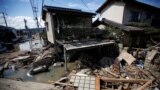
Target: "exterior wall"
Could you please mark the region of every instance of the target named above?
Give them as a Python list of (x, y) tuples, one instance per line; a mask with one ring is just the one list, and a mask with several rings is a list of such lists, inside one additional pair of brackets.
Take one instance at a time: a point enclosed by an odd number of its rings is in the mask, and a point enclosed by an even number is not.
[[(48, 12), (46, 15), (46, 20), (45, 20), (47, 24), (46, 26), (47, 38), (50, 43), (54, 44), (55, 40), (56, 40), (55, 35), (54, 31), (55, 33), (54, 29), (55, 31), (54, 27), (55, 28), (54, 26), (54, 22), (55, 22), (53, 18), (54, 18), (54, 15), (51, 15), (53, 14)], [(92, 18), (90, 17), (80, 17), (84, 22), (84, 27), (92, 27)]]
[(105, 18), (112, 21), (122, 24), (123, 22), (123, 15), (124, 11), (125, 3), (121, 2), (113, 2), (115, 3), (111, 3), (111, 4), (106, 6), (100, 13), (100, 17), (103, 18)]
[(84, 18), (84, 20), (86, 20), (85, 26), (88, 27), (92, 27), (92, 18), (90, 17), (88, 18)]
[(54, 44), (54, 35), (53, 31), (54, 27), (53, 29), (54, 26), (53, 21), (53, 15), (51, 13), (47, 13), (46, 17), (46, 21), (48, 24), (49, 25), (45, 27), (48, 27), (46, 29), (47, 33), (47, 37), (48, 41)]
[(151, 25), (152, 19), (151, 18), (147, 20), (146, 17), (147, 19), (147, 14), (152, 14), (150, 12), (139, 7), (134, 5), (133, 6), (130, 4), (126, 4), (124, 11), (123, 22), (123, 24), (129, 24), (130, 22), (130, 21), (132, 14), (131, 12), (133, 11), (140, 12), (140, 22), (146, 23), (147, 25)]

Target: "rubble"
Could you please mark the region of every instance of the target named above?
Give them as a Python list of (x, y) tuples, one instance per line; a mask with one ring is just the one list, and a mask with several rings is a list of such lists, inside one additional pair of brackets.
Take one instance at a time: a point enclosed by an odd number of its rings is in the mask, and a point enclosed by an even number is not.
[[(1, 66), (0, 67), (0, 73), (1, 77), (3, 77), (3, 73), (5, 70), (9, 70), (10, 69), (14, 72), (19, 70), (20, 69), (25, 68), (23, 69), (29, 70), (27, 74), (27, 76), (32, 77), (32, 75), (46, 71), (48, 71), (49, 66), (53, 64), (55, 62), (54, 57), (55, 59), (55, 53), (54, 55), (55, 51), (54, 48), (50, 46), (49, 46), (45, 48), (44, 47), (43, 52), (38, 53), (34, 52), (36, 51), (34, 50), (30, 52), (21, 52), (5, 53), (0, 55), (1, 56), (0, 59), (3, 59), (3, 61), (0, 61)], [(8, 54), (8, 58), (7, 56)]]
[[(114, 59), (115, 58), (106, 57), (102, 57), (102, 59), (96, 62), (96, 61), (93, 57), (86, 54), (82, 54), (78, 60), (77, 63), (80, 63), (76, 66), (78, 67), (73, 71), (66, 77), (65, 78), (65, 82), (61, 83), (61, 82), (62, 81), (57, 81), (60, 82), (59, 84), (55, 83), (53, 84), (58, 87), (59, 87), (64, 90), (70, 89), (73, 90), (80, 90), (86, 88), (83, 84), (80, 83), (81, 79), (81, 77), (93, 77), (97, 78), (98, 77), (100, 82), (99, 84), (100, 88), (96, 90), (109, 90), (113, 89), (120, 90), (158, 90), (160, 89), (160, 78), (159, 80), (160, 71), (158, 75), (156, 75), (155, 74), (151, 68), (148, 70), (147, 71), (146, 67), (150, 67), (145, 65), (146, 63), (154, 65), (160, 65), (160, 57), (159, 53), (158, 53), (160, 49), (159, 50), (157, 46), (155, 47), (157, 48), (143, 49), (138, 48), (138, 49), (132, 48), (134, 49), (125, 48), (125, 50), (123, 49), (118, 57)], [(95, 90), (94, 88), (87, 87), (87, 90)], [(73, 76), (77, 78), (77, 79), (74, 79), (73, 80)], [(80, 81), (78, 81), (76, 80), (78, 79)], [(95, 87), (97, 86), (95, 85), (94, 85)]]
[[(57, 87), (62, 90), (85, 90), (83, 89), (92, 90), (109, 90), (113, 89), (120, 90), (147, 90), (160, 89), (160, 76), (159, 78), (160, 72), (160, 66), (159, 68), (160, 62), (160, 48), (159, 44), (155, 45), (156, 46), (145, 48), (144, 48), (122, 47), (124, 46), (120, 47), (120, 54), (116, 57), (112, 57), (112, 55), (99, 55), (91, 54), (93, 50), (86, 52), (87, 51), (81, 52), (79, 52), (79, 55), (76, 61), (76, 66), (74, 70), (70, 73), (70, 72), (64, 75), (66, 77), (63, 77), (57, 81), (49, 81), (52, 83)], [(61, 67), (65, 66), (64, 61), (60, 60), (64, 57), (61, 57), (62, 52), (60, 48), (54, 47), (52, 45), (48, 45), (48, 46), (44, 48), (41, 50), (33, 50), (29, 52), (10, 53), (9, 57), (7, 57), (8, 54), (0, 58), (0, 77), (3, 77), (3, 71), (8, 69), (12, 69), (14, 71), (18, 71), (19, 68), (27, 68), (29, 69), (27, 75), (27, 76), (31, 77), (36, 74), (44, 72), (49, 71), (49, 66), (54, 66), (54, 68)], [(113, 53), (112, 48), (111, 50), (110, 48), (109, 53)]]

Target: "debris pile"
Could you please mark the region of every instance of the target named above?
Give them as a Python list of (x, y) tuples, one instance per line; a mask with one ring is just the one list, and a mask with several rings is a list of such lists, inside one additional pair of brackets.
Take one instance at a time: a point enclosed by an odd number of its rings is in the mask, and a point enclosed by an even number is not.
[[(149, 48), (145, 49), (135, 48), (123, 48), (123, 49), (117, 58), (106, 57), (102, 57), (102, 59), (101, 60), (97, 60), (91, 56), (87, 54), (81, 54), (81, 55), (78, 59), (76, 69), (71, 72), (67, 77), (63, 78), (62, 78), (54, 83), (54, 85), (60, 89), (65, 90), (112, 90), (110, 89), (117, 90), (159, 90), (160, 88), (160, 80), (159, 76), (160, 74), (159, 70), (160, 56), (160, 48), (157, 44), (156, 46)], [(152, 72), (156, 72), (159, 74), (154, 73)]]
[(34, 50), (30, 52), (19, 52), (9, 53), (1, 54), (2, 56), (0, 59), (0, 76), (3, 77), (3, 74), (4, 70), (13, 69), (11, 70), (15, 71), (19, 69), (26, 69), (30, 71), (27, 74), (27, 76), (30, 76), (41, 72), (48, 71), (49, 66), (53, 64), (54, 62), (55, 64), (55, 54), (56, 54), (54, 49), (55, 48), (50, 45), (48, 45), (48, 46), (41, 50)]
[[(160, 44), (147, 48), (133, 48), (126, 47), (120, 48), (120, 53), (117, 57), (113, 57), (113, 55), (108, 55), (108, 54), (93, 56), (97, 54), (92, 53), (92, 50), (86, 52), (84, 51), (77, 55), (76, 62), (76, 66), (74, 70), (67, 76), (63, 77), (59, 80), (55, 82), (54, 81), (54, 85), (60, 89), (65, 90), (108, 90), (112, 89), (121, 90), (159, 90), (160, 88), (160, 76), (159, 78), (160, 72)], [(52, 65), (55, 67), (64, 65), (64, 61), (62, 61), (63, 57), (63, 53), (60, 48), (56, 47), (53, 47), (50, 45), (49, 45), (41, 50), (34, 50), (30, 52), (22, 52), (12, 53), (4, 55), (0, 58), (0, 77), (3, 77), (3, 74), (4, 70), (11, 69), (15, 71), (21, 68), (29, 69), (27, 76), (31, 76), (38, 73), (49, 71), (49, 66)], [(114, 53), (112, 51), (111, 48), (109, 52)], [(104, 52), (105, 54), (105, 49)], [(6, 56), (9, 55), (8, 57)]]

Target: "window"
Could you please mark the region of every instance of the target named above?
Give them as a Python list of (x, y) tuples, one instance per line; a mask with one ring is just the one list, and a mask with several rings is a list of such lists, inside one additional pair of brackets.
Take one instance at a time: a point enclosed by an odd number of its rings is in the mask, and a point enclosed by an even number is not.
[(131, 11), (131, 15), (130, 22), (139, 22), (141, 18), (141, 16), (140, 12), (135, 11)]
[(48, 22), (45, 22), (46, 30), (49, 31), (48, 24)]
[(146, 17), (147, 21), (149, 18), (150, 20), (152, 15), (150, 13), (146, 13)]

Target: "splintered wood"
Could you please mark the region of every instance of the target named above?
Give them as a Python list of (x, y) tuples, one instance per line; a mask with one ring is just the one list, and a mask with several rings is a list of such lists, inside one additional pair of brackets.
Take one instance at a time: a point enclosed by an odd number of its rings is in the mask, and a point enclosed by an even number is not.
[(155, 56), (157, 54), (157, 50), (151, 50), (153, 51), (150, 51), (147, 53), (146, 60), (148, 60), (150, 63), (151, 61)]
[[(105, 81), (107, 84), (109, 81), (110, 83), (118, 83), (118, 85), (120, 85), (120, 87), (117, 88), (120, 88), (118, 89), (119, 90), (119, 89), (122, 90), (122, 87), (124, 88), (123, 86), (125, 85), (128, 85), (124, 87), (129, 88), (129, 85), (137, 83), (136, 84), (141, 84), (141, 86), (140, 87), (137, 87), (137, 89), (136, 90), (143, 90), (152, 83), (153, 80), (146, 80), (146, 79), (116, 79), (116, 78), (106, 78), (106, 77), (102, 77), (101, 80)], [(127, 83), (127, 84), (124, 84), (124, 83)], [(130, 88), (129, 90), (131, 90)], [(142, 85), (143, 82), (143, 85)], [(121, 84), (120, 83), (121, 83)], [(123, 84), (122, 84), (123, 83)]]
[[(122, 90), (150, 90), (151, 88), (151, 86), (155, 86), (160, 83), (157, 82), (155, 75), (154, 77), (150, 72), (149, 72), (133, 65), (127, 65), (122, 69), (124, 70), (121, 70), (119, 74), (117, 74), (111, 71), (113, 70), (108, 68), (103, 69), (105, 68), (103, 68), (100, 70), (104, 72), (104, 74), (101, 78), (101, 79), (104, 83), (105, 84), (103, 88), (105, 90), (115, 89)], [(109, 77), (108, 73), (109, 74), (113, 76), (114, 77)], [(103, 87), (103, 84), (102, 85)]]

